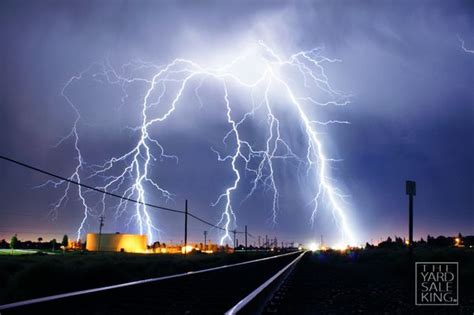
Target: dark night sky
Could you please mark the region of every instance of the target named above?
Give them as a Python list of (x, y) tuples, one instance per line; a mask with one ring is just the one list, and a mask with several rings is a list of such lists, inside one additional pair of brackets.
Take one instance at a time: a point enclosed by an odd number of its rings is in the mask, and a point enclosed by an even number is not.
[[(322, 109), (323, 115), (351, 121), (351, 125), (335, 126), (327, 129), (331, 157), (342, 159), (334, 173), (344, 190), (351, 195), (349, 212), (360, 242), (375, 240), (391, 235), (406, 235), (407, 201), (404, 190), (404, 180), (417, 180), (419, 190), (415, 200), (415, 237), (443, 234), (474, 234), (473, 138), (474, 132), (474, 55), (462, 51), (458, 35), (466, 41), (466, 46), (474, 48), (474, 3), (470, 1), (343, 1), (247, 2), (201, 1), (197, 4), (191, 2), (98, 1), (2, 1), (0, 5), (0, 153), (60, 174), (69, 175), (74, 167), (72, 143), (56, 148), (52, 147), (72, 126), (74, 115), (59, 93), (69, 78), (96, 62), (108, 59), (116, 68), (134, 58), (164, 64), (177, 57), (201, 58), (210, 52), (235, 49), (236, 39), (247, 35), (262, 39), (288, 53), (324, 45), (326, 56), (343, 60), (326, 67), (332, 85), (352, 95), (351, 104), (345, 107)], [(228, 127), (211, 119), (206, 120), (211, 109), (198, 110), (194, 107), (181, 108), (171, 126), (157, 130), (167, 150), (181, 157), (178, 167), (169, 161), (155, 166), (161, 182), (176, 194), (175, 202), (167, 205), (181, 208), (186, 197), (197, 214), (215, 223), (221, 212), (208, 206), (232, 178), (227, 167), (218, 164), (210, 146)], [(9, 238), (15, 231), (23, 238), (73, 235), (81, 219), (80, 208), (73, 195), (56, 220), (47, 214), (51, 205), (61, 194), (50, 188), (32, 189), (47, 179), (43, 176), (0, 161), (0, 238)], [(117, 108), (121, 92), (104, 85), (85, 80), (70, 88), (70, 94), (80, 109), (85, 122), (80, 127), (86, 160), (97, 163), (130, 147), (132, 138), (122, 123), (135, 114)], [(282, 202), (279, 222), (275, 227), (268, 223), (270, 200), (261, 191), (240, 208), (238, 218), (239, 230), (246, 222), (254, 235), (275, 235), (284, 240), (306, 242), (334, 228), (334, 223), (323, 215), (313, 229), (308, 223), (311, 211), (298, 198), (299, 186), (282, 181)], [(163, 231), (163, 240), (181, 240), (182, 218), (159, 212), (155, 217)], [(105, 232), (126, 231), (122, 221), (114, 221), (111, 213), (107, 218)], [(192, 222), (192, 240), (200, 240), (204, 226)], [(91, 219), (88, 231), (97, 230), (96, 219)], [(163, 200), (151, 196), (150, 201), (162, 204)]]

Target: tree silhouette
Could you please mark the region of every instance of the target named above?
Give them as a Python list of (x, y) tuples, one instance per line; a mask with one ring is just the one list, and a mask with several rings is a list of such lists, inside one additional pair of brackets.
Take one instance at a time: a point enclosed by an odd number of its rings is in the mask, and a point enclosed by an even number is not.
[(69, 243), (68, 236), (65, 234), (63, 237), (61, 244), (63, 246), (66, 248), (67, 247)]
[(158, 249), (161, 248), (161, 245), (159, 241), (155, 241), (157, 242), (154, 242), (152, 246), (153, 252), (155, 252), (157, 248)]
[(11, 252), (13, 255), (13, 249), (17, 246), (18, 242), (17, 234), (15, 234), (11, 237), (10, 244)]

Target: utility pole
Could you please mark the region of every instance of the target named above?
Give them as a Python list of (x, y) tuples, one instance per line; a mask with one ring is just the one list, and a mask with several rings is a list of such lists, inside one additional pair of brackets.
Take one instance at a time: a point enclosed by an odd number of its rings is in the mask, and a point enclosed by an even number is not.
[(409, 195), (409, 245), (408, 243), (410, 257), (412, 257), (413, 253), (413, 198), (416, 194), (416, 182), (407, 180), (406, 183), (406, 194)]
[(185, 223), (184, 240), (184, 253), (186, 256), (187, 252), (187, 228), (188, 210), (188, 201), (186, 198), (185, 203)]
[(245, 249), (247, 252), (247, 225), (245, 225)]
[(98, 251), (100, 251), (101, 247), (101, 240), (102, 228), (104, 225), (104, 220), (105, 218), (102, 214), (100, 217), (99, 223), (100, 221), (99, 228), (99, 234), (98, 247)]
[(265, 247), (268, 251), (268, 235), (265, 235)]
[(209, 232), (205, 231), (204, 232), (204, 250), (206, 250), (207, 242), (206, 244), (207, 240), (207, 233)]
[(236, 235), (237, 231), (235, 230), (232, 231), (233, 235), (233, 241), (234, 245), (233, 243), (234, 251), (236, 247)]
[(261, 237), (259, 234), (258, 239), (258, 248), (260, 248), (261, 244)]

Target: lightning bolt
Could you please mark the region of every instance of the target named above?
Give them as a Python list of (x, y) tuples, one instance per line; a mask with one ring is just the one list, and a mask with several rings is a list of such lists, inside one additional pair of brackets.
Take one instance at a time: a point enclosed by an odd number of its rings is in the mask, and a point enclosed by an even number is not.
[[(314, 185), (309, 216), (312, 225), (320, 208), (329, 208), (341, 233), (341, 243), (352, 244), (355, 240), (345, 209), (347, 195), (343, 193), (330, 173), (330, 163), (340, 160), (327, 157), (317, 127), (327, 128), (335, 124), (349, 124), (349, 121), (335, 120), (320, 121), (311, 117), (314, 111), (312, 106), (343, 106), (349, 103), (348, 96), (332, 87), (323, 66), (341, 60), (325, 58), (321, 48), (298, 52), (285, 58), (261, 41), (251, 43), (248, 49), (228, 63), (218, 67), (205, 66), (192, 60), (179, 58), (166, 65), (157, 65), (140, 61), (133, 61), (125, 65), (119, 70), (114, 69), (109, 62), (92, 66), (69, 80), (61, 93), (77, 116), (69, 134), (60, 140), (59, 145), (70, 139), (74, 142), (76, 165), (70, 178), (80, 182), (81, 178), (93, 179), (103, 181), (97, 188), (114, 193), (120, 192), (123, 197), (136, 199), (142, 203), (134, 206), (127, 224), (135, 224), (140, 234), (146, 234), (151, 242), (160, 231), (145, 205), (148, 191), (158, 191), (166, 201), (173, 201), (174, 194), (159, 184), (159, 177), (150, 175), (150, 169), (158, 160), (169, 159), (179, 162), (178, 157), (166, 152), (157, 135), (152, 134), (151, 127), (160, 125), (175, 113), (176, 107), (186, 105), (185, 92), (192, 88), (200, 106), (205, 106), (205, 99), (199, 92), (203, 84), (212, 84), (222, 91), (222, 104), (229, 129), (222, 139), (223, 149), (209, 148), (216, 154), (218, 162), (228, 164), (234, 179), (210, 205), (223, 210), (218, 224), (225, 229), (219, 243), (231, 242), (230, 231), (237, 226), (237, 214), (241, 205), (261, 187), (270, 192), (272, 201), (270, 223), (277, 224), (280, 194), (276, 166), (277, 161), (283, 161), (304, 169)], [(141, 120), (139, 126), (127, 128), (138, 135), (135, 145), (128, 151), (107, 160), (102, 164), (86, 165), (81, 152), (79, 132), (82, 120), (79, 110), (68, 95), (67, 90), (74, 82), (84, 79), (86, 75), (96, 80), (119, 87), (123, 93), (121, 101), (125, 103), (129, 97), (128, 89), (139, 84), (145, 85), (145, 93), (140, 102)], [(282, 107), (295, 113), (302, 133), (303, 153), (285, 136), (283, 122), (280, 112)], [(108, 208), (105, 194), (100, 201), (100, 205), (89, 206), (87, 192), (79, 188), (79, 198), (82, 204), (84, 215), (77, 232), (78, 240), (83, 234), (88, 217), (104, 214)], [(259, 142), (244, 134), (245, 125), (253, 122), (257, 118), (263, 118), (263, 129), (264, 141)], [(250, 92), (249, 110), (243, 114), (239, 113), (240, 103), (232, 100), (232, 90), (235, 86)], [(62, 196), (53, 206), (55, 213), (66, 202), (71, 190), (68, 183), (48, 181), (56, 188), (65, 185)], [(113, 206), (117, 218), (128, 214), (130, 210), (127, 200), (122, 200)], [(250, 176), (249, 189), (244, 199), (237, 202), (236, 192), (244, 187), (245, 176)], [(153, 74), (149, 79), (139, 74), (145, 69)], [(287, 101), (274, 101), (276, 93)], [(317, 99), (323, 94), (323, 100)]]
[(465, 43), (465, 41), (458, 35), (457, 37), (461, 44), (461, 48), (464, 52), (469, 53), (470, 53), (474, 54), (474, 50), (472, 49), (470, 49), (466, 48)]

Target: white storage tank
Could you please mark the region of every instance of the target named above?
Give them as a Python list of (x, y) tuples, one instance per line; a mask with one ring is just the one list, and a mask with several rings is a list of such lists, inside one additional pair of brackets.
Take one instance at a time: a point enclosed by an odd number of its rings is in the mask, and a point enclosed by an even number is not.
[(130, 234), (122, 234), (118, 233), (110, 234), (101, 234), (99, 241), (99, 234), (95, 233), (88, 233), (86, 239), (86, 249), (90, 251), (100, 251), (122, 252), (135, 253), (145, 253), (147, 250), (147, 239), (146, 235)]

